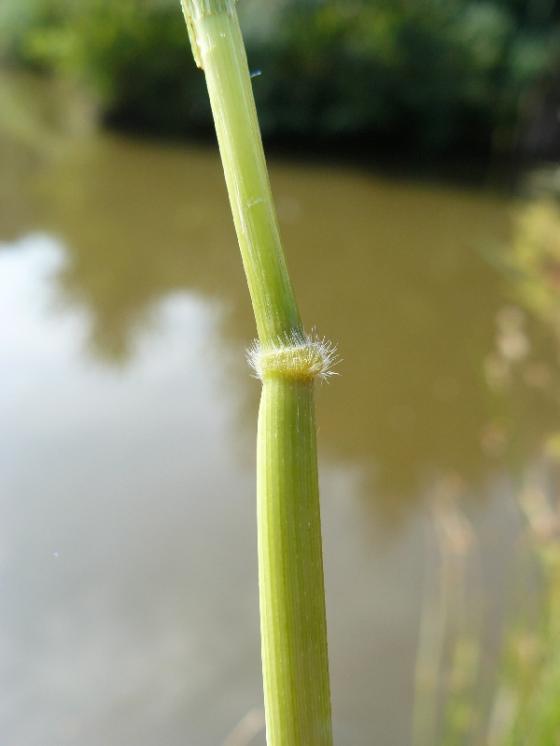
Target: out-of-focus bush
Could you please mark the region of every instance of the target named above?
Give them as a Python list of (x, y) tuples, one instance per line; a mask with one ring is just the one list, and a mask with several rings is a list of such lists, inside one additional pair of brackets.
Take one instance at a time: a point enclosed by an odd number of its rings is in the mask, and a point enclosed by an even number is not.
[[(265, 134), (279, 138), (324, 141), (357, 138), (368, 147), (390, 145), (430, 152), (456, 150), (483, 151), (511, 148), (521, 109), (533, 85), (553, 68), (560, 35), (560, 9), (557, 2), (506, 0), (358, 0), (241, 0), (240, 7), (245, 17), (251, 66), (263, 72), (255, 81), (255, 91)], [(1, 52), (5, 58), (77, 76), (92, 86), (108, 119), (154, 131), (177, 134), (210, 129), (210, 116), (201, 75), (194, 70), (177, 0), (3, 0), (0, 23), (5, 30)]]
[[(141, 129), (168, 134), (208, 127), (209, 117), (203, 78), (193, 66), (179, 4), (154, 0), (120, 0), (116, 3), (106, 0), (24, 0), (25, 15), (13, 11), (11, 15), (18, 21), (6, 43), (5, 58), (79, 79), (88, 86), (99, 102), (104, 118)], [(23, 19), (28, 24), (23, 29)]]

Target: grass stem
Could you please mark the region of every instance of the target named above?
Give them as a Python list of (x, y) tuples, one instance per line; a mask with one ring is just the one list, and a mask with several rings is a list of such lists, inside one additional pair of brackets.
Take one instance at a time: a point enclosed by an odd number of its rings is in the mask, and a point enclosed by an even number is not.
[(182, 0), (195, 60), (204, 69), (235, 226), (255, 316), (259, 341), (251, 353), (251, 361), (263, 383), (257, 434), (257, 509), (262, 661), (268, 746), (332, 746), (332, 737), (316, 443), (313, 385), (315, 377), (328, 375), (334, 351), (327, 343), (305, 334), (286, 265), (264, 155), (245, 49), (233, 0)]

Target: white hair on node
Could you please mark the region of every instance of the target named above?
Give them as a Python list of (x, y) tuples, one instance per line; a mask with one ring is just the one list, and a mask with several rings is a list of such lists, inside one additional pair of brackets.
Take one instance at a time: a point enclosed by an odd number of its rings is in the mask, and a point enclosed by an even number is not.
[(249, 364), (258, 378), (278, 377), (296, 380), (312, 380), (316, 378), (327, 380), (332, 376), (338, 374), (331, 369), (340, 361), (337, 355), (337, 349), (335, 345), (323, 337), (319, 337), (316, 333), (308, 334), (293, 332), (279, 338), (274, 343), (263, 346), (257, 339), (250, 347), (247, 354)]

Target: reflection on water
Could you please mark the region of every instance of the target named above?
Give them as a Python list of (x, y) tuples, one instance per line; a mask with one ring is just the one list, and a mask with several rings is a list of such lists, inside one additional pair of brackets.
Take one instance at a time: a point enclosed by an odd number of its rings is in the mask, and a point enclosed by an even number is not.
[[(280, 165), (274, 169), (274, 184), (291, 265), (306, 317), (341, 344), (344, 377), (329, 390), (320, 412), (323, 438), (343, 458), (358, 459), (374, 467), (377, 483), (394, 505), (403, 495), (409, 497), (440, 470), (453, 470), (469, 481), (492, 473), (511, 450), (529, 454), (553, 418), (547, 393), (530, 386), (512, 396), (496, 396), (488, 382), (487, 357), (492, 362), (501, 317), (514, 302), (507, 272), (488, 258), (512, 242), (512, 202), (492, 194), (397, 183), (374, 178), (317, 167), (305, 169)], [(31, 182), (24, 200), (35, 207), (36, 225), (63, 238), (67, 259), (56, 280), (59, 301), (86, 311), (90, 320), (89, 345), (102, 359), (125, 362), (138, 335), (151, 321), (151, 313), (163, 297), (186, 290), (219, 300), (227, 308), (222, 327), (239, 349), (247, 345), (254, 333), (245, 286), (237, 253), (218, 160), (207, 152), (157, 148), (115, 139), (92, 139), (53, 168), (41, 170)], [(555, 352), (537, 328), (538, 348), (532, 351), (531, 362), (546, 367), (555, 378)]]
[[(243, 351), (255, 333), (217, 159), (214, 151), (156, 146), (109, 137), (88, 137), (45, 159), (27, 148), (10, 147), (1, 193), (11, 193), (0, 205), (0, 331), (2, 438), (0, 457), (3, 520), (0, 561), (2, 588), (0, 687), (9, 693), (0, 707), (0, 731), (17, 746), (185, 744), (203, 746), (221, 744), (249, 712), (257, 723), (261, 698), (257, 625), (253, 467), (254, 416), (259, 389), (244, 368)], [(306, 319), (340, 343), (343, 376), (319, 391), (326, 560), (336, 730), (341, 744), (404, 746), (410, 741), (414, 664), (421, 604), (423, 563), (435, 562), (424, 549), (428, 519), (419, 506), (443, 483), (470, 503), (469, 516), (481, 533), (479, 552), (492, 623), (499, 621), (516, 523), (514, 475), (532, 461), (557, 422), (557, 340), (549, 319), (528, 304), (507, 250), (515, 241), (514, 203), (504, 196), (435, 185), (403, 183), (347, 170), (274, 163), (272, 177), (290, 263)], [(261, 732), (250, 743), (263, 744)]]
[[(7, 322), (2, 326), (2, 408), (5, 437), (1, 451), (3, 505), (1, 646), (3, 651), (2, 687), (11, 693), (0, 711), (1, 731), (18, 743), (41, 746), (63, 744), (177, 743), (218, 744), (244, 715), (261, 705), (256, 586), (252, 428), (243, 427), (231, 343), (222, 333), (224, 309), (194, 292), (170, 295), (154, 309), (152, 328), (141, 335), (126, 366), (105, 364), (86, 351), (91, 319), (86, 312), (61, 305), (58, 283), (65, 266), (66, 248), (54, 239), (37, 235), (3, 246), (0, 252), (0, 313)], [(373, 645), (376, 634), (394, 636), (391, 615), (397, 611), (402, 621), (397, 630), (399, 651), (409, 654), (385, 676), (377, 701), (381, 714), (407, 682), (407, 667), (413, 659), (415, 556), (421, 549), (416, 532), (405, 533), (383, 562), (369, 547), (370, 533), (362, 529), (358, 470), (325, 463), (325, 525), (331, 540), (332, 632), (343, 640), (339, 663), (332, 655), (341, 690), (338, 730), (359, 742), (360, 722), (371, 707), (371, 671), (363, 662), (364, 645)], [(378, 614), (371, 614), (371, 584), (387, 599)], [(345, 640), (346, 608), (352, 607), (355, 639)], [(352, 589), (347, 588), (347, 573), (357, 566), (364, 568)], [(405, 601), (396, 588), (412, 591)]]
[[(162, 333), (146, 339), (138, 348), (130, 374), (83, 360), (81, 348), (88, 332), (85, 313), (59, 312), (50, 282), (63, 263), (63, 251), (39, 236), (9, 247), (2, 256), (0, 280), (1, 315), (6, 321), (2, 333), (3, 417), (2, 479), (4, 498), (2, 577), (2, 647), (6, 650), (3, 691), (9, 682), (11, 698), (4, 702), (2, 732), (16, 743), (139, 743), (154, 743), (153, 725), (162, 726), (176, 710), (188, 721), (192, 743), (219, 743), (220, 731), (204, 730), (206, 741), (197, 737), (197, 701), (232, 685), (222, 673), (237, 670), (258, 673), (256, 654), (250, 644), (256, 631), (254, 600), (234, 591), (251, 572), (250, 552), (230, 563), (229, 532), (253, 548), (250, 470), (241, 469), (227, 447), (234, 407), (223, 383), (226, 375), (213, 340), (217, 310), (194, 294), (168, 299), (159, 310)], [(231, 625), (249, 632), (244, 646), (232, 647), (224, 629), (223, 608)], [(128, 709), (133, 707), (140, 714), (129, 722)], [(202, 359), (211, 367), (209, 376), (201, 364)], [(232, 701), (231, 722), (238, 712)]]

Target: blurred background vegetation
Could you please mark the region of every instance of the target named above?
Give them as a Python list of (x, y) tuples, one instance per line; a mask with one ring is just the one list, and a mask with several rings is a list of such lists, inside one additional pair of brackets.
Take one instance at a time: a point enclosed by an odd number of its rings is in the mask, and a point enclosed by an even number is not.
[[(533, 156), (554, 156), (558, 150), (555, 110), (560, 91), (560, 3), (552, 0), (317, 0), (245, 0), (239, 4), (247, 37), (250, 64), (257, 75), (254, 87), (265, 137), (293, 145), (350, 145), (374, 151), (391, 148), (419, 154), (470, 153), (484, 156), (522, 151)], [(80, 79), (94, 94), (105, 122), (168, 137), (210, 134), (211, 122), (203, 78), (193, 66), (176, 0), (3, 0), (0, 9), (0, 62)]]

